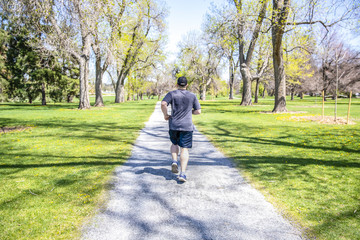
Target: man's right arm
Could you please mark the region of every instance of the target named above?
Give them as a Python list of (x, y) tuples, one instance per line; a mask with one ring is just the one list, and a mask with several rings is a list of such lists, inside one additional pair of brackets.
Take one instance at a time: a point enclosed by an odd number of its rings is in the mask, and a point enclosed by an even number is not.
[(164, 117), (165, 120), (169, 120), (170, 116), (171, 115), (168, 115), (167, 111), (167, 107), (168, 103), (166, 101), (162, 101), (161, 104), (161, 109), (163, 113)]
[(199, 110), (192, 110), (192, 114), (194, 115), (198, 115), (201, 114), (201, 109), (197, 109)]

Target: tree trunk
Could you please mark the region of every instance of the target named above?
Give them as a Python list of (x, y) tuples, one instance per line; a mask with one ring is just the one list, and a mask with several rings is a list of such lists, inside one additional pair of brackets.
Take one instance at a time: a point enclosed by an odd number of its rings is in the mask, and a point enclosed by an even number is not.
[(285, 112), (287, 111), (286, 106), (286, 84), (284, 68), (282, 52), (281, 44), (280, 43), (280, 48), (275, 48), (273, 54), (274, 71), (275, 83), (275, 105), (273, 111), (274, 112), (278, 113), (279, 112)]
[[(252, 105), (251, 88), (253, 78), (252, 77), (249, 67), (251, 63), (253, 54), (259, 34), (261, 29), (262, 23), (266, 15), (267, 3), (268, 1), (264, 0), (260, 2), (261, 6), (254, 30), (253, 31), (251, 41), (250, 41), (246, 56), (246, 60), (244, 53), (244, 37), (245, 33), (243, 24), (239, 25), (238, 33), (239, 49), (240, 71), (242, 76), (243, 82), (243, 90), (241, 106), (247, 106)], [(242, 10), (242, 1), (234, 1), (239, 15), (240, 17), (241, 15), (240, 22), (244, 21), (241, 19), (243, 15)]]
[(229, 99), (233, 99), (233, 82), (229, 82), (229, 89), (230, 87), (229, 95)]
[(262, 98), (265, 98), (265, 92), (267, 87), (266, 83), (264, 83), (264, 87), (262, 93)]
[(234, 70), (233, 66), (232, 57), (229, 57), (229, 86), (230, 90), (229, 99), (233, 99), (233, 92), (234, 76)]
[(204, 84), (203, 83), (200, 87), (199, 91), (200, 93), (200, 100), (205, 101), (206, 99), (206, 85)]
[(77, 108), (82, 109), (88, 109), (90, 108), (89, 91), (88, 81), (89, 65), (89, 61), (87, 57), (83, 55), (82, 54), (80, 61), (79, 67), (80, 73), (80, 88), (79, 107)]
[(324, 101), (327, 101), (326, 96), (326, 88), (325, 84), (327, 81), (326, 69), (327, 70), (325, 63), (323, 61), (322, 66), (322, 73), (323, 87), (324, 95), (323, 99), (324, 97)]
[[(29, 101), (29, 104), (32, 104), (33, 100), (33, 98), (31, 94), (31, 93), (28, 92), (27, 96)], [(0, 102), (2, 100), (0, 97)]]
[(272, 35), (273, 57), (274, 74), (275, 82), (275, 103), (274, 107), (273, 112), (278, 113), (287, 111), (286, 106), (286, 83), (284, 67), (283, 56), (282, 37), (283, 39), (284, 30), (288, 15), (289, 11), (290, 4), (290, 0), (273, 0), (272, 27)]
[(101, 66), (101, 57), (100, 52), (97, 52), (96, 55), (96, 71), (95, 90), (95, 107), (102, 107), (104, 106), (102, 94), (102, 82), (103, 72)]
[(41, 89), (42, 97), (42, 105), (46, 105), (46, 96), (45, 87), (45, 83), (42, 83)]
[(241, 73), (243, 81), (243, 87), (242, 100), (240, 105), (243, 106), (247, 106), (252, 105), (251, 85), (251, 81), (252, 79), (251, 75), (250, 70), (246, 64), (244, 63), (242, 64), (241, 65)]
[(291, 89), (291, 101), (295, 100), (294, 99), (294, 89)]
[(300, 99), (303, 99), (304, 93), (302, 91), (300, 94)]
[(87, 34), (83, 33), (82, 34), (83, 49), (79, 60), (80, 80), (80, 90), (79, 105), (79, 109), (88, 109), (92, 106), (90, 106), (89, 91), (88, 79), (89, 73), (90, 51), (91, 45), (91, 36), (88, 32)]
[(259, 79), (256, 79), (256, 83), (255, 96), (254, 103), (258, 103), (259, 88), (259, 81), (260, 83)]
[(121, 103), (125, 101), (125, 86), (122, 84), (118, 84), (122, 81), (118, 81), (117, 86), (116, 84), (115, 99), (115, 103)]
[(73, 102), (73, 95), (69, 95), (71, 94), (67, 95), (67, 103), (69, 103)]

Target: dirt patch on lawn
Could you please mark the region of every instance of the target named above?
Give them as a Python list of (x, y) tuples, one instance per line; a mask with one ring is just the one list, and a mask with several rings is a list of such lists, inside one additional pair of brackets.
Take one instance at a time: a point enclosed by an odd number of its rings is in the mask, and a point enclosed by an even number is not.
[(349, 119), (349, 123), (347, 123), (347, 119), (345, 118), (338, 117), (335, 122), (335, 118), (331, 116), (325, 116), (323, 120), (322, 116), (289, 116), (288, 118), (289, 120), (298, 121), (312, 121), (317, 122), (323, 124), (330, 124), (341, 125), (345, 125), (347, 124), (352, 125), (356, 123), (350, 120)]
[(33, 128), (34, 127), (22, 126), (16, 126), (14, 127), (1, 127), (0, 130), (0, 134), (3, 133), (18, 132), (19, 132), (29, 129)]
[(267, 114), (301, 114), (306, 113), (308, 112), (302, 111), (292, 111), (282, 112), (278, 113), (270, 111), (263, 111), (258, 113)]

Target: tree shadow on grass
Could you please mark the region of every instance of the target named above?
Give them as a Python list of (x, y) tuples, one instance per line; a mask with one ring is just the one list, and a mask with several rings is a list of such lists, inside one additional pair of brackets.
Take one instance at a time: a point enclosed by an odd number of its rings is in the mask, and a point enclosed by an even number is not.
[(355, 211), (354, 209), (360, 209), (360, 205), (359, 205), (353, 209), (341, 211), (341, 212), (334, 213), (334, 212), (328, 213), (330, 212), (324, 213), (324, 214), (323, 218), (322, 216), (322, 223), (317, 225), (310, 228), (310, 232), (317, 233), (317, 235), (323, 236), (324, 240), (326, 238), (328, 231), (330, 231), (339, 227), (339, 222), (347, 221), (347, 222), (351, 221), (353, 222), (352, 226), (347, 224), (345, 226), (345, 230), (344, 228), (341, 235), (341, 239), (356, 239), (359, 237), (359, 233), (358, 224), (354, 223), (359, 222), (360, 216), (360, 211)]
[[(92, 166), (115, 166), (123, 164), (125, 160), (120, 160), (116, 161), (86, 161), (88, 162), (82, 161), (77, 161), (79, 162), (74, 161), (70, 162), (52, 163), (51, 162), (47, 163), (22, 164), (2, 164), (0, 165), (0, 169), (16, 169), (18, 168), (23, 169), (32, 168), (63, 167), (85, 166), (91, 167)], [(42, 158), (47, 159), (52, 156), (34, 156), (33, 154), (33, 157), (44, 157)], [(57, 156), (55, 157), (58, 158), (69, 158), (71, 157)], [(103, 157), (103, 159), (110, 159), (110, 157)], [(91, 156), (90, 158), (94, 159), (95, 158), (99, 158)], [(15, 155), (19, 157), (19, 154)], [(84, 157), (78, 157), (81, 159)], [(116, 158), (119, 159), (119, 157)]]
[[(37, 104), (14, 103), (1, 103), (0, 106), (0, 111), (17, 110), (29, 110), (27, 111), (36, 110), (48, 110), (53, 109), (51, 110), (60, 109), (76, 109), (78, 108), (78, 104), (70, 104), (72, 103), (67, 104), (63, 103), (64, 104), (49, 104), (45, 105)], [(5, 106), (6, 107), (1, 107), (1, 106)]]
[[(68, 121), (64, 120), (60, 121), (56, 120), (47, 120), (45, 121), (41, 121), (36, 123), (36, 128), (32, 130), (33, 137), (40, 138), (47, 138), (52, 136), (67, 139), (85, 139), (89, 140), (112, 141), (128, 141), (133, 139), (134, 137), (132, 133), (136, 134), (142, 127), (143, 124), (131, 125), (131, 123), (127, 124), (114, 122), (101, 122), (91, 123), (83, 121)], [(14, 121), (11, 119), (4, 118), (0, 118), (0, 127), (5, 124), (6, 126), (13, 125), (17, 125), (18, 121)], [(42, 132), (42, 129), (58, 129), (62, 131), (49, 132), (49, 130), (45, 136)], [(33, 122), (28, 121), (24, 121), (22, 125), (26, 126)]]
[[(312, 144), (312, 137), (319, 136), (325, 136), (321, 134), (315, 135), (315, 136), (309, 133), (302, 137), (307, 140), (307, 146), (297, 143), (292, 143), (288, 141), (282, 140), (282, 139), (299, 137), (297, 128), (288, 126), (284, 126), (283, 129), (282, 136), (272, 138), (264, 137), (253, 137), (251, 133), (256, 131), (260, 132), (264, 132), (273, 126), (268, 126), (268, 128), (257, 126), (251, 126), (243, 124), (232, 125), (225, 121), (221, 121), (211, 126), (221, 133), (213, 134), (215, 133), (208, 130), (202, 131), (206, 134), (214, 136), (219, 136), (216, 140), (216, 142), (222, 142), (235, 141), (239, 142), (239, 138), (242, 142), (251, 143), (265, 145), (275, 145), (288, 147), (301, 148), (305, 150), (313, 149), (317, 149), (327, 151), (341, 151), (351, 153), (359, 153), (359, 149), (353, 149), (348, 147), (344, 145), (341, 148), (329, 147), (323, 145), (321, 146)], [(356, 138), (360, 136), (355, 130), (352, 134)], [(206, 125), (202, 126), (210, 127)], [(242, 133), (247, 133), (246, 135)], [(201, 125), (201, 123), (197, 125)]]
[(19, 124), (19, 122), (14, 120), (15, 119), (8, 118), (4, 118), (0, 117), (0, 127), (16, 126), (20, 125)]
[[(350, 203), (344, 202), (336, 203), (338, 202), (326, 199), (333, 194), (337, 194), (337, 191), (342, 191), (340, 186), (341, 182), (337, 182), (336, 185), (329, 183), (328, 177), (335, 178), (340, 172), (332, 169), (324, 174), (329, 176), (319, 175), (318, 171), (312, 171), (313, 167), (320, 166), (321, 168), (326, 167), (329, 169), (338, 168), (351, 168), (355, 170), (360, 168), (360, 163), (356, 162), (339, 161), (331, 160), (321, 161), (313, 158), (291, 157), (248, 156), (236, 155), (233, 160), (242, 168), (250, 172), (252, 176), (264, 184), (274, 184), (281, 185), (285, 184), (287, 190), (286, 194), (308, 199), (302, 202), (304, 208), (309, 207), (309, 212), (301, 217), (305, 219), (317, 222), (321, 220), (320, 224), (312, 224), (308, 229), (310, 233), (314, 233), (318, 236), (323, 236), (324, 240), (328, 238), (327, 232), (333, 229), (341, 226), (349, 229), (344, 229), (344, 235), (346, 239), (352, 239), (357, 233), (353, 230), (359, 226), (355, 222), (360, 217), (359, 212), (354, 212), (355, 209), (360, 209), (360, 205), (355, 207), (353, 204), (344, 210), (339, 212), (334, 210), (336, 204), (346, 205)], [(348, 225), (340, 222), (352, 220), (354, 227), (346, 227)], [(359, 193), (360, 190), (352, 189), (353, 196)], [(333, 211), (318, 210), (319, 208), (328, 209), (332, 206)], [(307, 204), (318, 204), (316, 211), (313, 206), (307, 206)], [(310, 168), (302, 168), (305, 166), (310, 166)], [(353, 203), (357, 201), (354, 198)], [(305, 184), (298, 184), (300, 182)], [(314, 196), (314, 190), (316, 193)]]
[[(298, 167), (311, 165), (332, 167), (353, 168), (360, 168), (360, 163), (356, 162), (349, 162), (345, 160), (344, 161), (334, 160), (320, 160), (312, 158), (291, 157), (287, 157), (281, 156), (282, 157), (260, 156), (249, 156), (235, 155), (234, 158), (237, 163), (243, 165), (247, 168), (261, 168), (262, 164), (269, 164), (283, 166), (288, 170), (292, 170)], [(245, 161), (241, 159), (247, 159)]]

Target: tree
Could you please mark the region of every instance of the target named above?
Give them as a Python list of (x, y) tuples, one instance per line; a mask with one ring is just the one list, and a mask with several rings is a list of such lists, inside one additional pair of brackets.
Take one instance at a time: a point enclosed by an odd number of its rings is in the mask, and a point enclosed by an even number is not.
[(322, 89), (325, 93), (325, 96), (332, 92), (334, 100), (336, 97), (337, 89), (343, 93), (349, 92), (352, 90), (356, 91), (359, 81), (358, 67), (359, 65), (359, 52), (352, 50), (344, 44), (342, 39), (334, 31), (327, 34), (316, 51), (316, 57), (318, 60), (319, 69), (317, 73), (319, 82), (322, 87)]
[(34, 35), (40, 41), (36, 43), (35, 47), (36, 51), (47, 51), (51, 50), (60, 53), (64, 53), (74, 58), (79, 65), (79, 83), (80, 87), (79, 100), (79, 109), (85, 109), (90, 108), (90, 104), (88, 90), (88, 80), (90, 55), (92, 36), (93, 24), (90, 12), (94, 12), (93, 8), (96, 7), (91, 0), (77, 1), (79, 0), (55, 0), (51, 1), (29, 0), (16, 0), (15, 2), (3, 1), (4, 7), (8, 13), (8, 16), (21, 19), (21, 23), (32, 29)]
[(73, 98), (79, 93), (79, 70), (78, 65), (74, 64), (73, 60), (69, 59), (62, 59), (62, 62), (58, 61), (58, 62), (53, 68), (53, 74), (49, 76), (54, 79), (51, 85), (48, 85), (48, 90), (50, 98), (55, 102), (61, 102), (64, 100), (67, 102), (72, 102)]
[(63, 58), (61, 63), (59, 57), (51, 55), (49, 51), (46, 55), (43, 51), (41, 54), (33, 49), (32, 44), (28, 43), (32, 40), (25, 35), (12, 35), (10, 38), (9, 47), (6, 58), (6, 69), (10, 72), (12, 77), (8, 79), (8, 85), (6, 90), (11, 98), (17, 98), (21, 101), (23, 101), (27, 98), (30, 104), (41, 94), (42, 105), (46, 105), (48, 93), (53, 101), (62, 101), (66, 97), (69, 101), (75, 95), (74, 91), (78, 90), (76, 82), (78, 75), (73, 73), (78, 68), (71, 63), (70, 61)]
[(156, 81), (152, 84), (151, 89), (152, 94), (157, 96), (159, 101), (161, 99), (160, 98), (164, 93), (169, 91), (173, 88), (175, 80), (176, 80), (174, 75), (172, 73), (171, 65), (165, 64), (163, 64), (156, 68), (153, 73), (154, 75), (153, 77)]
[[(80, 79), (79, 109), (86, 109), (90, 108), (88, 79), (89, 71), (90, 51), (92, 41), (91, 36), (93, 27), (90, 19), (92, 10), (95, 6), (92, 5), (85, 1), (68, 1), (65, 5), (61, 5), (61, 2), (53, 5), (37, 4), (42, 10), (49, 13), (47, 17), (53, 28), (54, 38), (62, 40), (58, 45), (53, 41), (51, 42), (61, 50), (59, 51), (64, 51), (71, 55), (79, 63), (80, 75)], [(79, 44), (67, 43), (74, 40), (74, 36), (65, 33), (69, 32), (68, 29), (72, 27), (64, 24), (76, 21), (78, 30), (81, 36), (81, 43)], [(62, 25), (57, 24), (60, 19)], [(58, 15), (56, 13), (65, 13)]]
[(283, 59), (283, 46), (282, 44), (283, 40), (283, 36), (285, 32), (285, 28), (289, 14), (290, 8), (290, 0), (273, 0), (272, 23), (272, 35), (273, 57), (274, 76), (275, 82), (275, 104), (273, 112), (286, 112), (286, 84), (285, 71)]
[(296, 90), (300, 90), (302, 85), (305, 81), (310, 79), (313, 75), (311, 60), (312, 57), (310, 53), (314, 51), (315, 42), (311, 34), (303, 32), (299, 29), (293, 31), (284, 38), (284, 50), (285, 54), (284, 59), (284, 64), (286, 76), (286, 81), (287, 87), (290, 91), (291, 96), (291, 100), (294, 100), (294, 95)]
[(188, 78), (190, 87), (194, 88), (200, 95), (200, 100), (206, 100), (206, 94), (207, 90), (211, 83), (219, 80), (218, 69), (221, 59), (221, 52), (219, 52), (217, 48), (210, 44), (200, 45), (205, 41), (199, 37), (201, 36), (194, 32), (190, 32), (184, 40), (180, 44), (180, 52), (179, 61), (180, 71), (178, 72), (176, 77), (182, 76), (186, 76)]
[(166, 11), (162, 8), (153, 0), (140, 0), (142, 1), (137, 1), (126, 9), (123, 16), (117, 21), (114, 22), (118, 23), (113, 32), (114, 40), (118, 44), (114, 44), (113, 48), (117, 69), (117, 77), (115, 91), (115, 102), (119, 103), (124, 101), (124, 88), (126, 78), (137, 63), (141, 62), (150, 66), (154, 64), (153, 60), (159, 57), (162, 53), (161, 49), (164, 37), (164, 18), (166, 15)]
[[(260, 83), (265, 81), (261, 79), (265, 77), (265, 75), (269, 65), (270, 50), (269, 47), (269, 36), (265, 34), (263, 34), (259, 36), (259, 38), (258, 43), (256, 49), (255, 47), (254, 56), (256, 56), (256, 61), (254, 61), (253, 65), (255, 65), (251, 68), (256, 69), (256, 73), (252, 75), (252, 81), (255, 81), (256, 85), (255, 86), (254, 103), (258, 103), (259, 92), (260, 88)], [(264, 95), (264, 90), (263, 93)]]
[[(271, 25), (273, 53), (273, 61), (275, 84), (275, 102), (273, 112), (286, 112), (286, 82), (283, 57), (283, 47), (282, 45), (284, 34), (301, 25), (310, 26), (316, 24), (320, 24), (327, 30), (331, 27), (340, 22), (348, 19), (359, 6), (355, 5), (351, 6), (351, 2), (344, 1), (332, 2), (329, 3), (325, 1), (322, 2), (318, 1), (313, 1), (305, 2), (304, 6), (292, 6), (290, 0), (273, 0), (273, 4)], [(329, 16), (321, 16), (322, 11), (317, 8), (322, 5), (328, 15), (336, 12), (336, 16), (333, 16), (329, 19), (326, 18)], [(320, 20), (313, 20), (317, 18)], [(289, 30), (285, 28), (290, 27)]]
[[(7, 36), (6, 51), (3, 59), (4, 66), (0, 69), (7, 74), (7, 85), (5, 90), (11, 98), (23, 101), (27, 98), (31, 104), (41, 93), (42, 104), (46, 106), (46, 99), (48, 95), (54, 100), (59, 98), (63, 98), (63, 93), (67, 88), (70, 92), (74, 90), (65, 87), (74, 79), (68, 78), (69, 70), (64, 70), (70, 61), (63, 56), (60, 56), (54, 51), (41, 46), (42, 42), (41, 36), (37, 30), (39, 26), (31, 26), (32, 21), (40, 20), (33, 16), (28, 16), (26, 11), (19, 13), (17, 8), (5, 1), (0, 4), (3, 11), (1, 15), (1, 24), (2, 32), (5, 32)], [(39, 24), (44, 28), (44, 32), (47, 32), (45, 24)], [(57, 87), (61, 81), (63, 86)], [(21, 1), (16, 3), (21, 5)], [(73, 87), (76, 85), (70, 85)]]
[(5, 92), (5, 90), (7, 87), (8, 82), (9, 78), (9, 73), (6, 67), (6, 55), (8, 48), (8, 42), (9, 38), (8, 33), (4, 30), (0, 28), (0, 102), (7, 100), (7, 96)]
[[(111, 1), (101, 1), (97, 0), (93, 2), (97, 7), (92, 10), (96, 10), (92, 13), (93, 19), (93, 23), (94, 27), (93, 32), (93, 37), (92, 48), (95, 55), (95, 72), (96, 76), (95, 81), (95, 102), (94, 106), (99, 107), (104, 106), (102, 91), (103, 77), (111, 61), (112, 57), (110, 47), (112, 40), (112, 32), (114, 23), (112, 21), (112, 17), (110, 9), (114, 3)], [(124, 1), (115, 1), (115, 3), (119, 4), (120, 12), (119, 14), (122, 15), (126, 5)], [(109, 36), (110, 34), (110, 39), (105, 39)], [(102, 27), (103, 24), (108, 27)]]
[[(27, 30), (23, 28), (19, 30), (10, 29), (10, 33), (8, 47), (6, 54), (5, 68), (10, 76), (7, 80), (8, 83), (6, 91), (9, 98), (16, 99), (24, 102), (27, 98), (30, 104), (40, 93), (42, 91), (44, 92), (42, 79), (36, 78), (35, 73), (45, 69), (41, 65), (41, 58), (33, 49), (30, 43), (31, 39), (29, 39)], [(45, 99), (43, 99), (44, 106), (46, 103)]]
[(237, 53), (237, 40), (236, 29), (234, 26), (234, 13), (230, 7), (226, 5), (221, 8), (213, 7), (212, 12), (207, 14), (204, 29), (205, 34), (209, 37), (209, 43), (211, 44), (221, 52), (221, 55), (225, 56), (225, 57), (228, 62), (229, 84), (229, 99), (233, 99), (235, 72), (239, 65), (239, 59)]
[(246, 33), (246, 23), (249, 23), (249, 16), (246, 16), (244, 9), (243, 2), (240, 0), (233, 0), (237, 11), (236, 18), (239, 49), (240, 71), (242, 76), (243, 84), (243, 89), (241, 105), (243, 106), (252, 105), (251, 91), (252, 81), (254, 80), (250, 70), (251, 70), (250, 66), (253, 59), (253, 55), (258, 38), (262, 27), (263, 21), (265, 19), (268, 0), (260, 0), (258, 5), (258, 12), (257, 16), (255, 20), (255, 25), (252, 31), (251, 38), (248, 45), (247, 50), (245, 56), (245, 47), (246, 39), (245, 41)]

